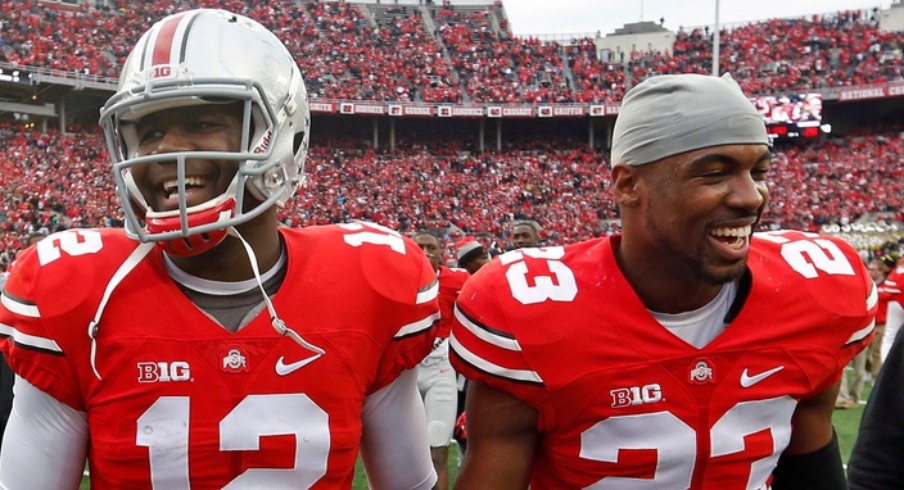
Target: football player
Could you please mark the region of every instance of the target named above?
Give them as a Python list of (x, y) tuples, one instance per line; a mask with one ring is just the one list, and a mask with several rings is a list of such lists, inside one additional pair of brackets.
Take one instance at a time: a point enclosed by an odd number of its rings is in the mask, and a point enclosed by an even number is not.
[(74, 229), (50, 236), (20, 256), (3, 291), (0, 324), (5, 352), (17, 376), (14, 408), (0, 462), (0, 487), (12, 489), (78, 488), (87, 455), (93, 488), (166, 489), (211, 488), (351, 488), (359, 448), (373, 489), (429, 489), (435, 483), (414, 369), (432, 347), (434, 323), (438, 320), (437, 282), (429, 263), (413, 241), (378, 225), (359, 223), (299, 229), (277, 227), (277, 207), (286, 204), (302, 182), (311, 122), (305, 85), (292, 55), (273, 34), (254, 20), (225, 11), (201, 9), (177, 13), (154, 24), (138, 42), (123, 67), (118, 90), (100, 111), (127, 229)]
[(877, 294), (857, 252), (840, 240), (796, 232), (753, 234), (770, 196), (766, 180), (772, 158), (763, 119), (731, 78), (698, 75), (655, 76), (637, 85), (624, 99), (614, 130), (612, 153), (612, 188), (621, 210), (623, 234), (567, 246), (514, 250), (495, 259), (465, 284), (457, 303), (450, 344), (453, 365), (471, 379), (467, 400), (468, 446), (456, 489), (578, 489), (582, 488), (755, 489), (845, 488), (845, 478), (831, 419), (842, 369), (871, 339)]
[(444, 490), (448, 489), (448, 454), (455, 426), (458, 401), (457, 376), (450, 363), (449, 356), (448, 336), (451, 329), (454, 303), (464, 283), (471, 275), (464, 269), (446, 267), (442, 265), (442, 248), (437, 237), (429, 233), (419, 233), (413, 238), (430, 262), (439, 282), (439, 302), (441, 317), (433, 350), (425, 357), (418, 367), (418, 388), (426, 408), (428, 436), (434, 465), (439, 479), (436, 490)]
[(540, 245), (539, 234), (540, 229), (539, 224), (532, 220), (519, 220), (514, 223), (511, 229), (511, 240), (513, 249), (517, 249), (531, 247), (537, 247)]

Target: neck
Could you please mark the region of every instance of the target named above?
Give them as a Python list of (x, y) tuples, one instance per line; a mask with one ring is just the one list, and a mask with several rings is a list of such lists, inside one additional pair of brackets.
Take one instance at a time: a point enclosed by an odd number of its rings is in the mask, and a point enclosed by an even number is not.
[(626, 245), (625, 237), (623, 236), (619, 245), (615, 250), (615, 258), (622, 273), (647, 309), (663, 313), (678, 313), (695, 310), (707, 304), (715, 298), (725, 285), (701, 281), (693, 274), (676, 270), (673, 261), (665, 263), (650, 259), (656, 253), (638, 253), (637, 249)]
[[(189, 274), (200, 278), (218, 281), (231, 282), (246, 280), (254, 277), (248, 254), (240, 240), (236, 237), (230, 235), (221, 243), (210, 251), (192, 257), (169, 256), (177, 267)], [(268, 270), (277, 263), (282, 249), (277, 224), (275, 210), (269, 210), (262, 215), (250, 221), (237, 226), (237, 230), (253, 249), (257, 258), (257, 265), (261, 271)]]

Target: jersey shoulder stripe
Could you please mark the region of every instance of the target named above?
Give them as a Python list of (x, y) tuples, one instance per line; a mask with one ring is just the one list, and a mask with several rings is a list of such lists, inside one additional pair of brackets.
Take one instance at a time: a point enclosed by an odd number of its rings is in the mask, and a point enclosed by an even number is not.
[(5, 291), (0, 294), (0, 303), (11, 312), (18, 315), (31, 318), (40, 318), (41, 316), (39, 308), (34, 302), (17, 298)]
[(418, 293), (416, 299), (416, 304), (421, 304), (428, 303), (432, 301), (438, 297), (439, 289), (439, 281), (435, 280), (429, 285), (425, 288), (421, 289)]
[(510, 335), (495, 331), (477, 322), (464, 313), (457, 305), (454, 311), (456, 321), (463, 329), (458, 329), (450, 335), (450, 349), (460, 360), (477, 370), (496, 377), (505, 378), (512, 381), (539, 385), (543, 385), (543, 379), (536, 371), (530, 368), (522, 355), (522, 348), (516, 339)]
[(61, 348), (53, 339), (49, 338), (26, 334), (7, 324), (0, 323), (0, 337), (12, 339), (16, 346), (52, 355), (63, 356), (64, 354)]
[(398, 330), (394, 336), (394, 340), (399, 340), (414, 335), (418, 335), (430, 329), (440, 318), (440, 313), (436, 312), (420, 320), (404, 325)]

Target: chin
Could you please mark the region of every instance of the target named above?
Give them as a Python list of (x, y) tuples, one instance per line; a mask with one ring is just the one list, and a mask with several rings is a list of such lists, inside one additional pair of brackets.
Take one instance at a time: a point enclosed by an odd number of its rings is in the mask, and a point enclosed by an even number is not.
[(714, 268), (706, 268), (703, 272), (704, 280), (714, 284), (725, 284), (736, 280), (741, 277), (746, 269), (746, 262), (742, 262), (733, 266)]

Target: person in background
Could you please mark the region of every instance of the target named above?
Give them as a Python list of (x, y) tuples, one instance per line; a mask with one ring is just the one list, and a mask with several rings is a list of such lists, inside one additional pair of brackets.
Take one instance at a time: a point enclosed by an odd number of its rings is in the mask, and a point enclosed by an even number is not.
[[(879, 301), (876, 319), (876, 331), (874, 339), (868, 349), (868, 371), (872, 380), (876, 379), (881, 368), (882, 364), (882, 345), (884, 344), (885, 330), (885, 325), (887, 322), (887, 312), (889, 300), (895, 296), (894, 291), (887, 290), (884, 286), (885, 279), (883, 280), (878, 289), (879, 297)], [(897, 260), (893, 254), (884, 254), (879, 259), (882, 265), (874, 268), (883, 270), (883, 279), (887, 277), (890, 272), (895, 269)]]
[(562, 489), (643, 487), (696, 490), (729, 488), (844, 489), (846, 480), (831, 419), (843, 367), (873, 339), (876, 290), (859, 254), (843, 240), (792, 231), (754, 234), (769, 200), (768, 175), (773, 155), (763, 120), (732, 78), (687, 74), (653, 76), (634, 86), (624, 98), (615, 124), (611, 157), (612, 192), (620, 207), (623, 233), (570, 245), (513, 250), (493, 260), (464, 285), (457, 304), (451, 346), (453, 366), (469, 378), (467, 406), (468, 448), (456, 484), (456, 490), (548, 488)]
[(530, 220), (521, 220), (513, 223), (511, 230), (511, 241), (513, 249), (517, 249), (529, 247), (540, 247), (540, 242), (539, 236), (540, 230), (540, 226), (536, 221)]
[(457, 262), (458, 267), (466, 270), (472, 275), (490, 260), (486, 248), (478, 242), (476, 238), (468, 236), (455, 243)]
[(417, 392), (415, 367), (431, 348), (438, 311), (438, 284), (429, 263), (413, 241), (379, 225), (360, 222), (318, 227), (288, 228), (279, 226), (276, 209), (287, 204), (302, 183), (311, 125), (307, 94), (296, 60), (273, 33), (252, 19), (223, 10), (201, 9), (178, 12), (157, 22), (140, 38), (123, 66), (118, 89), (100, 111), (114, 179), (126, 220), (125, 228), (73, 229), (49, 236), (19, 256), (2, 293), (0, 344), (16, 374), (14, 406), (0, 457), (0, 487), (11, 489), (78, 489), (88, 457), (92, 488), (211, 488), (324, 489), (351, 488), (358, 456), (362, 457), (372, 489), (429, 489), (437, 482), (428, 447), (424, 410)]
[(884, 363), (897, 336), (904, 323), (904, 257), (899, 257), (893, 267), (879, 287), (880, 298), (885, 302), (885, 325), (883, 334), (881, 338), (879, 347), (881, 363)]
[(438, 238), (430, 233), (422, 232), (415, 235), (414, 239), (432, 266), (439, 284), (439, 304), (441, 319), (436, 331), (436, 337), (433, 350), (425, 357), (418, 367), (418, 387), (426, 409), (427, 430), (432, 458), (438, 477), (437, 490), (447, 490), (449, 483), (449, 474), (448, 470), (449, 448), (452, 441), (456, 418), (457, 398), (457, 387), (456, 374), (449, 361), (449, 336), (453, 313), (453, 306), (463, 285), (470, 275), (466, 270), (443, 266), (443, 248)]
[[(838, 397), (835, 404), (835, 408), (845, 409), (855, 407), (860, 404), (863, 389), (868, 376), (867, 363), (876, 343), (880, 341), (880, 333), (884, 330), (886, 302), (882, 300), (881, 289), (876, 316), (876, 333), (873, 341), (868, 348), (858, 353), (850, 363), (852, 370), (851, 380), (849, 381), (847, 376), (842, 376)], [(874, 283), (878, 285), (884, 280), (889, 270), (881, 258), (875, 258), (868, 261), (867, 270)]]

